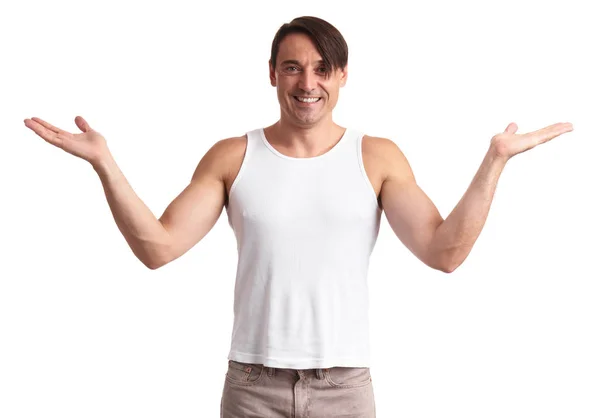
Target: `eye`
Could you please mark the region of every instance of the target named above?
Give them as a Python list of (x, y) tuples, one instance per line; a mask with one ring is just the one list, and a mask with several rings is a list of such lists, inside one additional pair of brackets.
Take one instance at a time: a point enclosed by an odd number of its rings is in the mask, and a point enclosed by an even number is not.
[(290, 66), (285, 67), (285, 70), (287, 71), (294, 72), (292, 71), (297, 71), (299, 67), (292, 65)]
[(327, 73), (327, 71), (326, 67), (322, 66), (317, 69), (318, 72), (323, 74)]

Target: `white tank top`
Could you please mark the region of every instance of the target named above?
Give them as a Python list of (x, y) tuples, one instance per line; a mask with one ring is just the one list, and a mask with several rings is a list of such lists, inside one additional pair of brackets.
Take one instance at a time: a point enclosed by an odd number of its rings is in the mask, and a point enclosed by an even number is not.
[(272, 147), (265, 137), (263, 128), (248, 132), (246, 152), (239, 172), (231, 187), (227, 209), (228, 219), (237, 239), (238, 263), (234, 295), (234, 318), (229, 359), (241, 362), (263, 364), (270, 367), (299, 369), (341, 367), (369, 367), (370, 359), (368, 272), (369, 260), (379, 232), (381, 214), (376, 195), (364, 169), (361, 145), (363, 135), (348, 128), (339, 142), (325, 154), (311, 158), (295, 158), (283, 155)]

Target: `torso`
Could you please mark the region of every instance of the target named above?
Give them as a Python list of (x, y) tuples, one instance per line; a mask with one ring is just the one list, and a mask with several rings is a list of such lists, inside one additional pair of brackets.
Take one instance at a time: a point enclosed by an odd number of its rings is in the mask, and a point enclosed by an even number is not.
[[(229, 358), (233, 360), (286, 368), (324, 368), (338, 365), (365, 366), (369, 363), (367, 282), (369, 259), (378, 235), (381, 216), (375, 200), (381, 192), (385, 194), (383, 167), (391, 165), (383, 160), (389, 148), (380, 146), (382, 138), (365, 137), (360, 148), (358, 132), (352, 129), (343, 134), (338, 129), (329, 139), (310, 144), (275, 142), (262, 129), (248, 132), (249, 141), (244, 137), (224, 141), (213, 166), (218, 169), (223, 193), (231, 196), (227, 209), (227, 218), (236, 238), (238, 257), (234, 303), (235, 314)], [(310, 315), (306, 315), (306, 306), (310, 306)], [(363, 167), (359, 164), (362, 151)]]
[[(379, 205), (381, 208), (381, 201), (380, 196), (381, 188), (386, 176), (386, 168), (378, 144), (381, 138), (365, 135), (362, 144), (362, 151), (363, 161), (367, 175), (378, 199)], [(246, 136), (241, 136), (224, 140), (228, 142), (226, 161), (223, 166), (225, 170), (223, 174), (223, 180), (227, 196), (229, 196), (231, 187), (237, 176), (241, 167), (245, 153), (246, 145)]]

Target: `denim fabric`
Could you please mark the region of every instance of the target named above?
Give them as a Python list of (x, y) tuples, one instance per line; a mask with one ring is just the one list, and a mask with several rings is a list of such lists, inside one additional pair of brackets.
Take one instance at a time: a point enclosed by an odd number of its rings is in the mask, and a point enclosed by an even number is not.
[(337, 417), (352, 418), (376, 418), (373, 386), (369, 367), (336, 367), (324, 369), (290, 369), (266, 367), (261, 364), (245, 363), (229, 360), (221, 401), (221, 418), (333, 418)]

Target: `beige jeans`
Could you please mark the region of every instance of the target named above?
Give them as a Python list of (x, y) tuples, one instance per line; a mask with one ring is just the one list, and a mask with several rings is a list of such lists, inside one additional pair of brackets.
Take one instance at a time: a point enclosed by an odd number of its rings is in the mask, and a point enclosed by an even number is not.
[(266, 367), (261, 364), (243, 363), (229, 360), (221, 402), (221, 418), (333, 418), (337, 417), (352, 418), (375, 418), (375, 407), (373, 387), (369, 368), (339, 367), (324, 369), (290, 369)]

